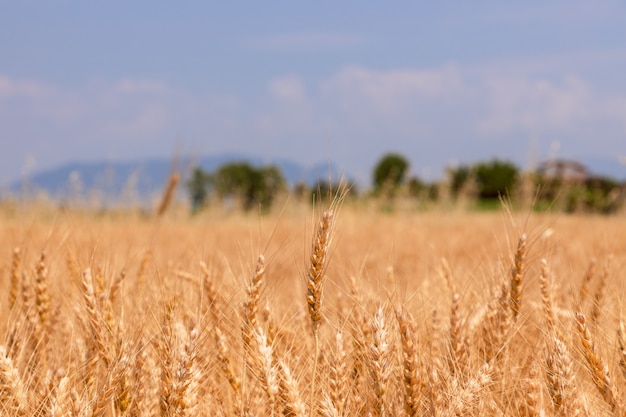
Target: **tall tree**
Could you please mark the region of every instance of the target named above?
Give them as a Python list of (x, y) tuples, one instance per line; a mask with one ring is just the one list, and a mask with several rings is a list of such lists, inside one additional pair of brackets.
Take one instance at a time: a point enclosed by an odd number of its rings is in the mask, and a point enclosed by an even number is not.
[(205, 203), (208, 196), (211, 184), (211, 176), (199, 167), (195, 167), (192, 171), (191, 175), (186, 184), (191, 200), (192, 212), (196, 212), (200, 210)]
[(240, 200), (243, 209), (247, 211), (259, 205), (263, 210), (268, 210), (279, 191), (285, 187), (285, 180), (279, 168), (275, 166), (266, 166), (259, 168), (254, 167), (246, 162), (236, 162), (223, 165), (216, 171), (213, 177), (217, 194), (223, 198), (234, 198)]
[(376, 165), (373, 172), (373, 177), (374, 189), (377, 193), (384, 192), (391, 196), (395, 193), (396, 189), (404, 182), (409, 166), (408, 160), (402, 155), (395, 153), (390, 153), (383, 156)]
[(478, 188), (479, 198), (490, 199), (497, 198), (502, 195), (511, 194), (516, 184), (519, 170), (516, 165), (510, 162), (494, 159), (488, 162), (479, 163), (474, 166), (474, 171)]

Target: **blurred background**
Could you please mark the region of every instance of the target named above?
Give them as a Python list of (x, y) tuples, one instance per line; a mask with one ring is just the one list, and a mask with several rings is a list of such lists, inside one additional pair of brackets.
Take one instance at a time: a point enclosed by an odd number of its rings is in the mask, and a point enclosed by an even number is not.
[(536, 171), (581, 182), (598, 177), (620, 186), (626, 179), (626, 12), (624, 1), (598, 1), (454, 2), (216, 2), (110, 2), (46, 1), (0, 2), (0, 194), (5, 196), (38, 190), (51, 195), (80, 195), (97, 189), (101, 200), (130, 193), (135, 198), (163, 187), (175, 161), (186, 185), (195, 173), (209, 175), (234, 161), (244, 161), (254, 167), (277, 166), (289, 187), (314, 185), (321, 178), (345, 176), (361, 190), (381, 189), (374, 172), (386, 155), (400, 155), (407, 163), (399, 182), (419, 186), (445, 181), (454, 189), (454, 174), (470, 167), (468, 178), (476, 180), (478, 165), (512, 164), (519, 173)]

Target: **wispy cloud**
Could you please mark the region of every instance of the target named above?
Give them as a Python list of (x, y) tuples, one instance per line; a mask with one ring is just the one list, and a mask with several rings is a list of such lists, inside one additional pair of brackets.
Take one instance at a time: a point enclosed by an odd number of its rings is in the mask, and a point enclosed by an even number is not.
[(590, 87), (582, 79), (570, 76), (558, 84), (544, 79), (512, 78), (486, 79), (484, 83), (484, 95), (487, 101), (488, 115), (477, 123), (480, 134), (497, 135), (507, 134), (519, 129), (532, 133), (541, 133), (558, 131), (569, 132), (576, 129), (577, 124), (583, 121), (589, 121), (599, 116), (595, 101)]
[(288, 102), (296, 102), (304, 100), (306, 97), (306, 88), (301, 78), (294, 74), (290, 74), (276, 78), (270, 81), (268, 89), (271, 95), (280, 100)]
[(439, 68), (429, 69), (397, 69), (384, 71), (358, 67), (346, 67), (331, 77), (321, 82), (321, 90), (325, 95), (335, 98), (343, 110), (350, 111), (366, 107), (380, 115), (398, 113), (403, 113), (411, 107), (416, 101), (443, 101), (459, 93), (462, 86), (461, 74), (453, 64)]
[(20, 80), (1, 75), (0, 76), (0, 99), (18, 98), (41, 99), (49, 95), (54, 93), (54, 89), (42, 83), (29, 80)]
[[(432, 162), (436, 153), (440, 159), (479, 157), (499, 151), (518, 155), (527, 150), (529, 137), (536, 138), (543, 150), (557, 137), (564, 151), (589, 152), (623, 154), (626, 131), (626, 86), (609, 90), (565, 61), (559, 70), (557, 62), (550, 61), (542, 68), (538, 60), (526, 66), (498, 63), (479, 66), (454, 63), (439, 66), (378, 69), (366, 66), (346, 66), (325, 77), (304, 79), (299, 73), (289, 73), (268, 79), (261, 95), (218, 96), (184, 91), (158, 79), (126, 78), (110, 82), (99, 81), (70, 89), (41, 82), (0, 75), (0, 140), (14, 140), (13, 147), (22, 147), (21, 155), (32, 154), (40, 161), (65, 152), (73, 158), (81, 152), (118, 156), (169, 151), (172, 141), (179, 137), (202, 144), (202, 151), (245, 150), (267, 156), (307, 155), (309, 159), (326, 158), (326, 151), (313, 146), (320, 137), (333, 140), (333, 159), (346, 159), (348, 169), (363, 165), (362, 158), (374, 158), (391, 147), (423, 157), (425, 162), (437, 166), (446, 161)], [(598, 66), (621, 59), (619, 54), (596, 55)], [(52, 138), (65, 146), (48, 146), (49, 154), (41, 150), (42, 138)], [(27, 138), (20, 143), (13, 138)]]
[(128, 116), (124, 117), (120, 117), (116, 120), (109, 121), (103, 128), (114, 137), (132, 138), (136, 141), (150, 141), (150, 137), (167, 127), (169, 120), (168, 110), (164, 104), (156, 103), (148, 103), (141, 106)]
[(342, 33), (322, 32), (311, 32), (307, 33), (295, 33), (275, 35), (268, 35), (256, 37), (249, 40), (249, 45), (256, 49), (291, 52), (296, 51), (303, 51), (335, 49), (347, 48), (363, 44), (367, 40), (362, 36)]

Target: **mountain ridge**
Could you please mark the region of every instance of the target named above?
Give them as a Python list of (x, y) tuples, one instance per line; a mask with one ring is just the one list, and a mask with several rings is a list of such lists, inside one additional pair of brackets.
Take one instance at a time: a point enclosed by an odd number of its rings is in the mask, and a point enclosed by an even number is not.
[(280, 168), (287, 182), (291, 186), (299, 182), (312, 184), (321, 179), (328, 179), (329, 171), (332, 178), (340, 178), (340, 172), (332, 162), (320, 163), (307, 166), (285, 158), (266, 158), (234, 153), (226, 153), (199, 157), (169, 158), (151, 158), (122, 161), (111, 161), (99, 160), (87, 162), (79, 161), (69, 162), (53, 168), (44, 170), (27, 177), (13, 181), (8, 187), (8, 193), (12, 194), (45, 192), (53, 198), (67, 198), (71, 196), (84, 195), (97, 190), (104, 198), (117, 198), (125, 194), (132, 194), (135, 198), (144, 199), (161, 191), (171, 172), (175, 170), (181, 173), (184, 182), (193, 167), (199, 167), (208, 172), (212, 172), (224, 164), (235, 162), (247, 162), (254, 166), (275, 165)]

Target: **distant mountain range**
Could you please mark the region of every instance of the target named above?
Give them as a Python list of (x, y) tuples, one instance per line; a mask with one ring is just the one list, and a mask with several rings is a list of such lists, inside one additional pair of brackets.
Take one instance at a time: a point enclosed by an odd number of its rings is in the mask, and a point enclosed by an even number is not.
[(181, 158), (177, 160), (163, 158), (118, 162), (114, 161), (80, 162), (69, 163), (56, 168), (40, 172), (12, 183), (7, 191), (12, 194), (45, 192), (53, 198), (60, 199), (89, 194), (96, 192), (105, 199), (132, 198), (142, 200), (162, 191), (169, 176), (174, 169), (181, 174), (184, 182), (193, 167), (198, 166), (208, 172), (214, 171), (223, 164), (244, 161), (256, 166), (273, 164), (279, 167), (290, 186), (300, 182), (313, 184), (319, 180), (328, 178), (329, 170), (333, 178), (340, 179), (340, 172), (333, 164), (323, 163), (305, 166), (286, 159), (277, 159), (271, 160), (237, 154), (222, 154), (197, 158)]

